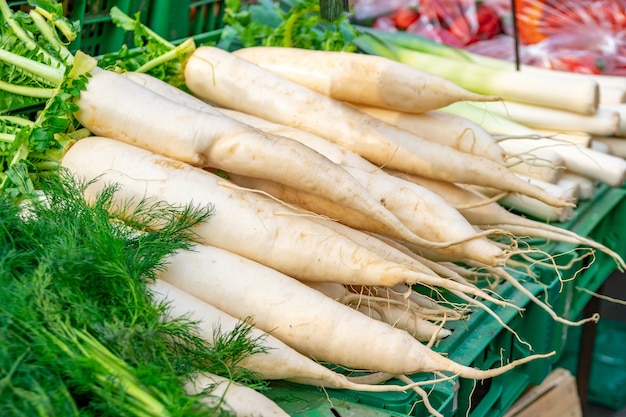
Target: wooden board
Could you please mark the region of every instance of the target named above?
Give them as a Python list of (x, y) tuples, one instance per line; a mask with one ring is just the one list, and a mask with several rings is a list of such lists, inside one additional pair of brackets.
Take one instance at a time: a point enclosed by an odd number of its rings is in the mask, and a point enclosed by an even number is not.
[(503, 417), (582, 417), (583, 415), (579, 397), (577, 391), (576, 378), (568, 371), (561, 368), (557, 368), (548, 375), (541, 384), (530, 389), (524, 394), (520, 398)]

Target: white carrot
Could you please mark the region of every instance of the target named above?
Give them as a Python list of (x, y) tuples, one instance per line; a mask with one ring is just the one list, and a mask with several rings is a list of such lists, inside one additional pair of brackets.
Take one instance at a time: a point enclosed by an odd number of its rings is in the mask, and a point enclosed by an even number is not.
[[(298, 188), (302, 188), (371, 216), (411, 238), (415, 235), (401, 222), (387, 210), (341, 167), (311, 149), (285, 137), (268, 134), (206, 108), (200, 111), (176, 103), (114, 72), (96, 69), (91, 74), (86, 91), (82, 91), (78, 103), (77, 119), (95, 135), (108, 137), (144, 148), (196, 166), (217, 168), (249, 176), (271, 179)], [(290, 175), (285, 175), (284, 166), (289, 166)]]
[(496, 97), (473, 93), (440, 76), (429, 73), (381, 56), (341, 52), (279, 47), (259, 47), (240, 48), (234, 54), (267, 70), (337, 100), (415, 113), (436, 109), (461, 100), (484, 101), (495, 101)]
[(195, 95), (224, 107), (232, 108), (283, 124), (310, 130), (363, 156), (375, 164), (450, 181), (479, 184), (527, 194), (556, 206), (566, 206), (570, 204), (554, 197), (518, 178), (505, 167), (488, 159), (467, 154), (442, 145), (433, 143), (371, 117), (351, 106), (320, 94), (263, 69), (219, 48), (209, 47), (199, 47), (190, 57), (185, 68), (186, 84)]
[[(497, 369), (481, 370), (458, 364), (425, 347), (406, 332), (370, 318), (359, 312), (337, 302), (300, 282), (238, 255), (230, 255), (219, 249), (201, 245), (194, 251), (178, 252), (170, 261), (161, 278), (236, 317), (252, 317), (257, 327), (272, 334), (297, 350), (318, 360), (341, 365), (354, 369), (384, 372), (396, 375), (423, 372), (449, 372), (465, 378), (482, 379), (501, 374), (523, 363), (550, 355), (533, 355), (505, 365)], [(235, 275), (230, 272), (235, 265), (241, 273)], [(244, 267), (249, 269), (248, 273), (242, 272)]]
[(90, 137), (77, 141), (63, 157), (62, 165), (75, 175), (89, 181), (99, 179), (86, 190), (88, 194), (96, 192), (107, 182), (121, 184), (115, 200), (120, 204), (145, 198), (157, 198), (171, 204), (184, 205), (191, 203), (214, 207), (214, 213), (210, 221), (198, 225), (195, 230), (204, 243), (216, 245), (263, 263), (297, 278), (311, 280), (333, 280), (347, 284), (392, 286), (399, 283), (414, 284), (426, 275), (400, 264), (389, 261), (329, 228), (312, 220), (302, 213), (292, 210), (285, 205), (253, 192), (246, 191), (211, 173), (131, 145), (107, 138)]

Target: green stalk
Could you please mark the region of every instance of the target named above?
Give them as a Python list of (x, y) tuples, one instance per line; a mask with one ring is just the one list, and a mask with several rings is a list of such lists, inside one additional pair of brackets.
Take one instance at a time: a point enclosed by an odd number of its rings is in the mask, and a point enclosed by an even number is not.
[(0, 142), (11, 143), (13, 143), (15, 139), (15, 134), (4, 133), (0, 133)]
[(19, 68), (24, 71), (39, 77), (49, 85), (57, 87), (61, 83), (64, 77), (64, 68), (56, 68), (24, 57), (3, 49), (0, 49), (0, 60)]
[(23, 117), (16, 116), (10, 115), (0, 115), (0, 122), (4, 122), (23, 127), (24, 126), (34, 126), (34, 122)]
[(375, 29), (359, 26), (357, 26), (357, 32), (366, 34), (375, 38), (383, 43), (413, 50), (462, 61), (473, 61), (473, 56), (466, 51), (447, 45), (439, 43), (423, 36), (412, 33), (400, 31), (396, 32), (387, 32)]
[(187, 40), (175, 47), (171, 50), (147, 62), (139, 67), (136, 71), (143, 73), (147, 72), (160, 65), (172, 60), (178, 59), (187, 55), (191, 54), (196, 49), (195, 42), (192, 38), (187, 39)]
[(95, 380), (94, 389), (102, 394), (101, 386), (106, 386), (112, 382), (117, 388), (126, 393), (122, 398), (124, 408), (131, 408), (135, 416), (158, 417), (166, 417), (170, 415), (163, 404), (141, 387), (127, 364), (116, 356), (90, 334), (62, 323), (57, 323), (62, 333), (63, 338), (44, 330), (48, 335), (49, 339), (69, 357), (75, 359), (84, 358), (92, 361), (101, 368), (93, 376)]
[(59, 18), (58, 17), (39, 7), (35, 7), (35, 11), (44, 17), (44, 18), (53, 23), (56, 28), (60, 30), (64, 37), (70, 42), (75, 40), (77, 36), (77, 31), (67, 20)]
[(61, 41), (55, 31), (53, 31), (47, 23), (45, 19), (35, 10), (31, 10), (29, 15), (39, 30), (41, 34), (47, 39), (54, 48), (56, 53), (61, 57), (63, 61), (66, 65), (71, 64), (73, 57), (72, 53), (69, 50)]
[(148, 37), (169, 49), (172, 49), (176, 46), (159, 35), (148, 27), (137, 20), (130, 17), (124, 13), (117, 6), (111, 7), (110, 14), (112, 20), (116, 25), (122, 27), (125, 31), (134, 32), (139, 26), (146, 35)]
[(49, 61), (50, 65), (56, 66), (60, 66), (60, 61), (41, 48), (39, 46), (36, 42), (13, 18), (13, 13), (5, 0), (0, 0), (0, 11), (17, 38), (21, 40), (30, 51), (37, 50)]
[(38, 87), (20, 86), (4, 82), (0, 80), (0, 89), (14, 94), (35, 98), (41, 98), (46, 99), (50, 98), (56, 94), (57, 90), (56, 88), (44, 88)]

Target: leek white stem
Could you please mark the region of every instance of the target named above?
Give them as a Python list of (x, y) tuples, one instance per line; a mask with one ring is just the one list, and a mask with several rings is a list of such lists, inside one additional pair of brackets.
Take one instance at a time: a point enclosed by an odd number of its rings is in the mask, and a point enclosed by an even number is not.
[(626, 158), (626, 139), (618, 137), (606, 137), (594, 136), (592, 138), (592, 142), (599, 142), (604, 144), (608, 146), (612, 155), (623, 158)]
[(619, 113), (604, 107), (600, 107), (595, 114), (587, 115), (517, 102), (509, 101), (486, 103), (477, 103), (473, 102), (472, 105), (507, 118), (531, 128), (545, 129), (563, 131), (581, 131), (597, 135), (613, 135), (619, 130)]
[(603, 109), (606, 111), (611, 111), (616, 112), (619, 116), (619, 120), (615, 133), (614, 131), (614, 136), (626, 138), (626, 103), (622, 103), (618, 104), (602, 104), (599, 109)]
[(560, 186), (566, 188), (570, 184), (576, 184), (578, 191), (578, 200), (583, 201), (591, 200), (594, 196), (596, 188), (596, 181), (585, 176), (571, 172), (566, 170), (562, 173), (561, 177), (557, 183)]
[[(538, 200), (517, 194), (508, 194), (498, 202), (506, 207), (546, 222), (555, 221), (563, 222), (571, 218), (573, 211), (572, 207), (557, 208), (546, 204)], [(579, 190), (571, 187), (563, 188), (556, 184), (547, 183), (539, 180), (527, 177), (526, 179), (531, 183), (559, 197), (564, 198), (573, 203), (577, 203)], [(465, 186), (488, 197), (492, 197), (500, 192), (499, 190), (490, 189), (485, 187), (471, 186)]]
[(434, 73), (450, 80), (467, 89), (481, 94), (498, 96), (504, 99), (553, 108), (588, 115), (594, 114), (597, 110), (600, 96), (598, 83), (591, 79), (574, 80), (548, 74), (537, 76), (528, 72), (520, 72), (512, 70), (501, 70), (467, 62), (463, 62), (406, 49), (398, 49), (398, 56), (400, 61), (422, 70)]

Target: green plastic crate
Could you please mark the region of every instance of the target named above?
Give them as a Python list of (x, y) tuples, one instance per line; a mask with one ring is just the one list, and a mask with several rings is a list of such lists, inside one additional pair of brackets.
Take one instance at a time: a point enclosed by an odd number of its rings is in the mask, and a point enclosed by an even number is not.
[(140, 18), (144, 23), (148, 21), (148, 16), (151, 11), (151, 7), (155, 2), (148, 0), (74, 0), (68, 7), (67, 14), (70, 19), (81, 21), (81, 31), (78, 38), (69, 46), (73, 50), (80, 50), (93, 56), (101, 55), (117, 51), (123, 44), (132, 44), (132, 36), (114, 25), (109, 14), (110, 9), (115, 6), (132, 17), (136, 12), (140, 12)]
[[(623, 353), (623, 347), (626, 342), (626, 323), (609, 319), (601, 319), (597, 325), (595, 342), (589, 378), (587, 397), (588, 402), (612, 409), (619, 410), (626, 406), (626, 358)], [(570, 328), (567, 333), (566, 343), (563, 349), (563, 354), (558, 364), (559, 367), (569, 370), (573, 375), (577, 374), (578, 359), (582, 333), (580, 328)]]
[[(146, 0), (64, 0), (63, 3), (66, 17), (73, 21), (79, 21), (81, 25), (81, 31), (77, 39), (70, 44), (70, 49), (75, 51), (80, 49), (84, 52), (94, 56), (117, 51), (123, 44), (132, 42), (132, 35), (125, 32), (113, 24), (109, 15), (110, 9), (115, 6), (127, 14), (133, 16), (136, 12), (140, 12), (142, 22), (148, 22), (149, 14), (160, 14), (153, 8), (158, 6), (158, 1)], [(25, 9), (29, 8), (27, 0), (8, 1), (9, 6), (14, 9)]]
[[(444, 416), (500, 417), (519, 397), (530, 384), (539, 384), (552, 369), (552, 362), (549, 358), (530, 362), (500, 376), (484, 381), (458, 379), (424, 388), (429, 394), (430, 404)], [(331, 416), (329, 406), (338, 404), (366, 406), (379, 411), (381, 416), (391, 413), (406, 416), (425, 417), (429, 414), (414, 391), (377, 393), (342, 390), (323, 390), (305, 386), (280, 382), (273, 383), (267, 395), (288, 411), (296, 409), (295, 416)], [(447, 328), (453, 329), (452, 335), (436, 344), (435, 350), (446, 353), (449, 357), (459, 363), (484, 369), (494, 367), (533, 353), (492, 317), (483, 311), (475, 311), (467, 321), (450, 323)], [(551, 351), (553, 320), (543, 311), (505, 282), (498, 287), (498, 293), (518, 306), (526, 308), (523, 319), (515, 309), (490, 306), (499, 317), (517, 331), (520, 337), (532, 345), (534, 353)], [(558, 287), (554, 281), (549, 285), (528, 282), (526, 286), (531, 292), (541, 298), (558, 296)], [(429, 375), (420, 374), (411, 376), (414, 381), (425, 380)], [(305, 404), (300, 398), (316, 398)]]
[[(626, 189), (600, 186), (596, 196), (592, 201), (583, 202), (576, 211), (575, 216), (569, 221), (560, 225), (563, 227), (589, 237), (611, 248), (623, 257), (626, 257), (626, 231), (623, 226), (626, 222)], [(616, 269), (616, 264), (608, 255), (596, 251), (595, 259), (591, 263), (589, 258), (575, 264), (564, 276), (571, 277), (576, 270), (585, 267), (574, 279), (564, 282), (558, 302), (554, 306), (556, 313), (570, 319), (580, 318), (585, 307), (592, 297), (587, 291), (597, 291), (606, 280)], [(554, 356), (555, 361), (559, 360), (564, 349), (567, 336), (570, 326), (557, 323), (555, 328), (553, 348), (558, 353)], [(565, 244), (555, 245), (551, 253), (562, 252), (572, 249), (575, 245)]]
[(202, 43), (219, 38), (223, 24), (223, 20), (225, 5), (223, 0), (156, 0), (149, 17), (149, 25), (155, 32), (169, 40), (175, 41), (193, 37), (197, 43)]

